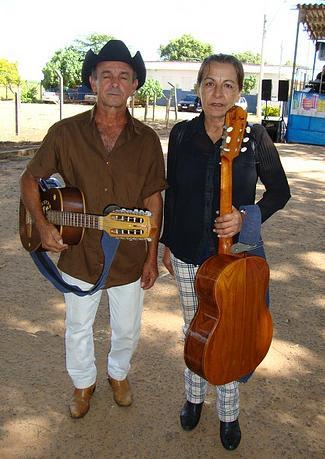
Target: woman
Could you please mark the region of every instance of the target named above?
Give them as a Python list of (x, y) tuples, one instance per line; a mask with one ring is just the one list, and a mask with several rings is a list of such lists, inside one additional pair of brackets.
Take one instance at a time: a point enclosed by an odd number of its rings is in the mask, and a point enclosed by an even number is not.
[[(163, 261), (169, 272), (175, 276), (183, 309), (185, 334), (197, 308), (197, 299), (194, 289), (194, 278), (199, 265), (212, 255), (217, 253), (218, 238), (239, 236), (245, 214), (238, 210), (240, 206), (255, 205), (256, 180), (259, 178), (266, 188), (263, 196), (257, 204), (263, 222), (275, 212), (283, 207), (290, 197), (289, 186), (276, 149), (266, 131), (261, 125), (252, 126), (249, 143), (245, 144), (248, 150), (240, 153), (233, 163), (233, 208), (232, 213), (218, 217), (220, 180), (220, 150), (226, 113), (239, 99), (244, 77), (243, 66), (234, 56), (220, 54), (210, 56), (204, 60), (198, 73), (197, 86), (202, 108), (200, 116), (188, 122), (184, 121), (175, 125), (170, 134), (167, 168), (167, 178), (169, 187), (166, 192), (165, 205), (164, 229), (161, 241), (165, 246)], [(240, 444), (241, 434), (238, 418), (239, 414), (239, 382), (235, 381), (216, 388), (217, 410), (220, 421), (220, 436), (223, 446), (230, 451), (234, 449)], [(185, 383), (186, 401), (180, 413), (180, 419), (183, 430), (193, 430), (199, 422), (207, 385), (205, 380), (186, 368), (185, 373)]]

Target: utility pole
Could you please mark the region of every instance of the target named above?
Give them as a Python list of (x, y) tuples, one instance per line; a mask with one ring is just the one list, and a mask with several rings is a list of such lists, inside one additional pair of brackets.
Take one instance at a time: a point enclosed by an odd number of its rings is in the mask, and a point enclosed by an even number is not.
[(279, 64), (278, 75), (278, 80), (282, 79), (281, 78), (281, 72), (283, 56), (283, 41), (281, 41), (280, 54)]
[(262, 113), (261, 107), (262, 99), (261, 101), (262, 91), (262, 83), (264, 72), (264, 46), (266, 31), (266, 16), (264, 13), (263, 22), (263, 30), (262, 34), (261, 51), (260, 55), (261, 55), (260, 73), (259, 78), (258, 94), (257, 99), (257, 114), (258, 122), (261, 122), (261, 111)]

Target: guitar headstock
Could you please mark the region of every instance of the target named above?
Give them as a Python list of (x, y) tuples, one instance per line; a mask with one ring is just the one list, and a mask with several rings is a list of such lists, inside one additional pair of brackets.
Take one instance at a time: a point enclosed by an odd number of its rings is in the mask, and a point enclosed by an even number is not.
[(223, 142), (221, 148), (221, 155), (228, 158), (232, 160), (238, 156), (240, 151), (241, 145), (244, 138), (245, 130), (247, 119), (247, 112), (242, 108), (238, 106), (233, 106), (226, 114), (225, 119), (225, 123), (223, 137)]
[(132, 210), (128, 209), (115, 209), (103, 217), (103, 230), (107, 232), (111, 237), (126, 240), (135, 240), (137, 239), (150, 241), (157, 231), (157, 227), (152, 224), (151, 219), (152, 213), (149, 211), (140, 210), (136, 209)]

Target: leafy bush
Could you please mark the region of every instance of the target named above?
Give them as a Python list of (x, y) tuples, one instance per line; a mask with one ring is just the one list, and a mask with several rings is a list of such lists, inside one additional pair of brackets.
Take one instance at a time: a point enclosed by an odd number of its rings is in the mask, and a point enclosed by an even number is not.
[(36, 103), (38, 100), (38, 87), (37, 83), (34, 83), (26, 81), (22, 82), (21, 89), (21, 102), (24, 103)]
[(156, 95), (156, 99), (162, 98), (163, 94), (162, 88), (160, 84), (157, 80), (149, 79), (145, 82), (145, 83), (136, 93), (136, 98), (138, 102), (138, 104), (145, 106), (147, 97), (148, 95), (149, 101), (149, 102), (153, 102)]
[(246, 77), (243, 82), (243, 87), (242, 92), (245, 94), (250, 94), (250, 93), (256, 86), (257, 80), (256, 76), (252, 75)]
[(262, 105), (262, 115), (265, 116), (270, 116), (279, 117), (280, 115), (280, 109), (279, 107), (269, 106), (267, 108), (265, 104), (263, 107)]

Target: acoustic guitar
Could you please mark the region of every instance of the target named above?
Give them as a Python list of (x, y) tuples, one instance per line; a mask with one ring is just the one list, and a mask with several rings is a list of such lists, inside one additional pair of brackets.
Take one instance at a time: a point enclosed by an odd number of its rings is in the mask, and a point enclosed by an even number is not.
[[(255, 370), (267, 353), (272, 340), (272, 319), (265, 301), (269, 278), (269, 267), (263, 258), (244, 253), (239, 255), (231, 254), (232, 238), (219, 238), (218, 254), (209, 258), (201, 265), (196, 274), (195, 287), (199, 302), (197, 311), (189, 327), (185, 341), (184, 356), (187, 367), (214, 385), (222, 385), (239, 379)], [(220, 215), (232, 212), (232, 162), (239, 154), (245, 130), (247, 114), (241, 107), (232, 107), (226, 115), (221, 157)]]
[[(45, 191), (39, 186), (42, 209), (48, 221), (56, 226), (60, 233), (64, 243), (71, 245), (77, 244), (81, 241), (86, 228), (101, 230), (107, 232), (111, 237), (120, 239), (133, 240), (150, 240), (156, 232), (157, 228), (151, 221), (151, 212), (142, 210), (121, 209), (117, 206), (109, 206), (104, 210), (103, 215), (94, 215), (85, 213), (85, 201), (83, 193), (78, 189), (73, 187), (57, 188), (52, 188)], [(20, 237), (23, 247), (30, 252), (42, 249), (40, 236), (34, 224), (33, 219), (21, 200), (19, 210), (19, 227)]]

